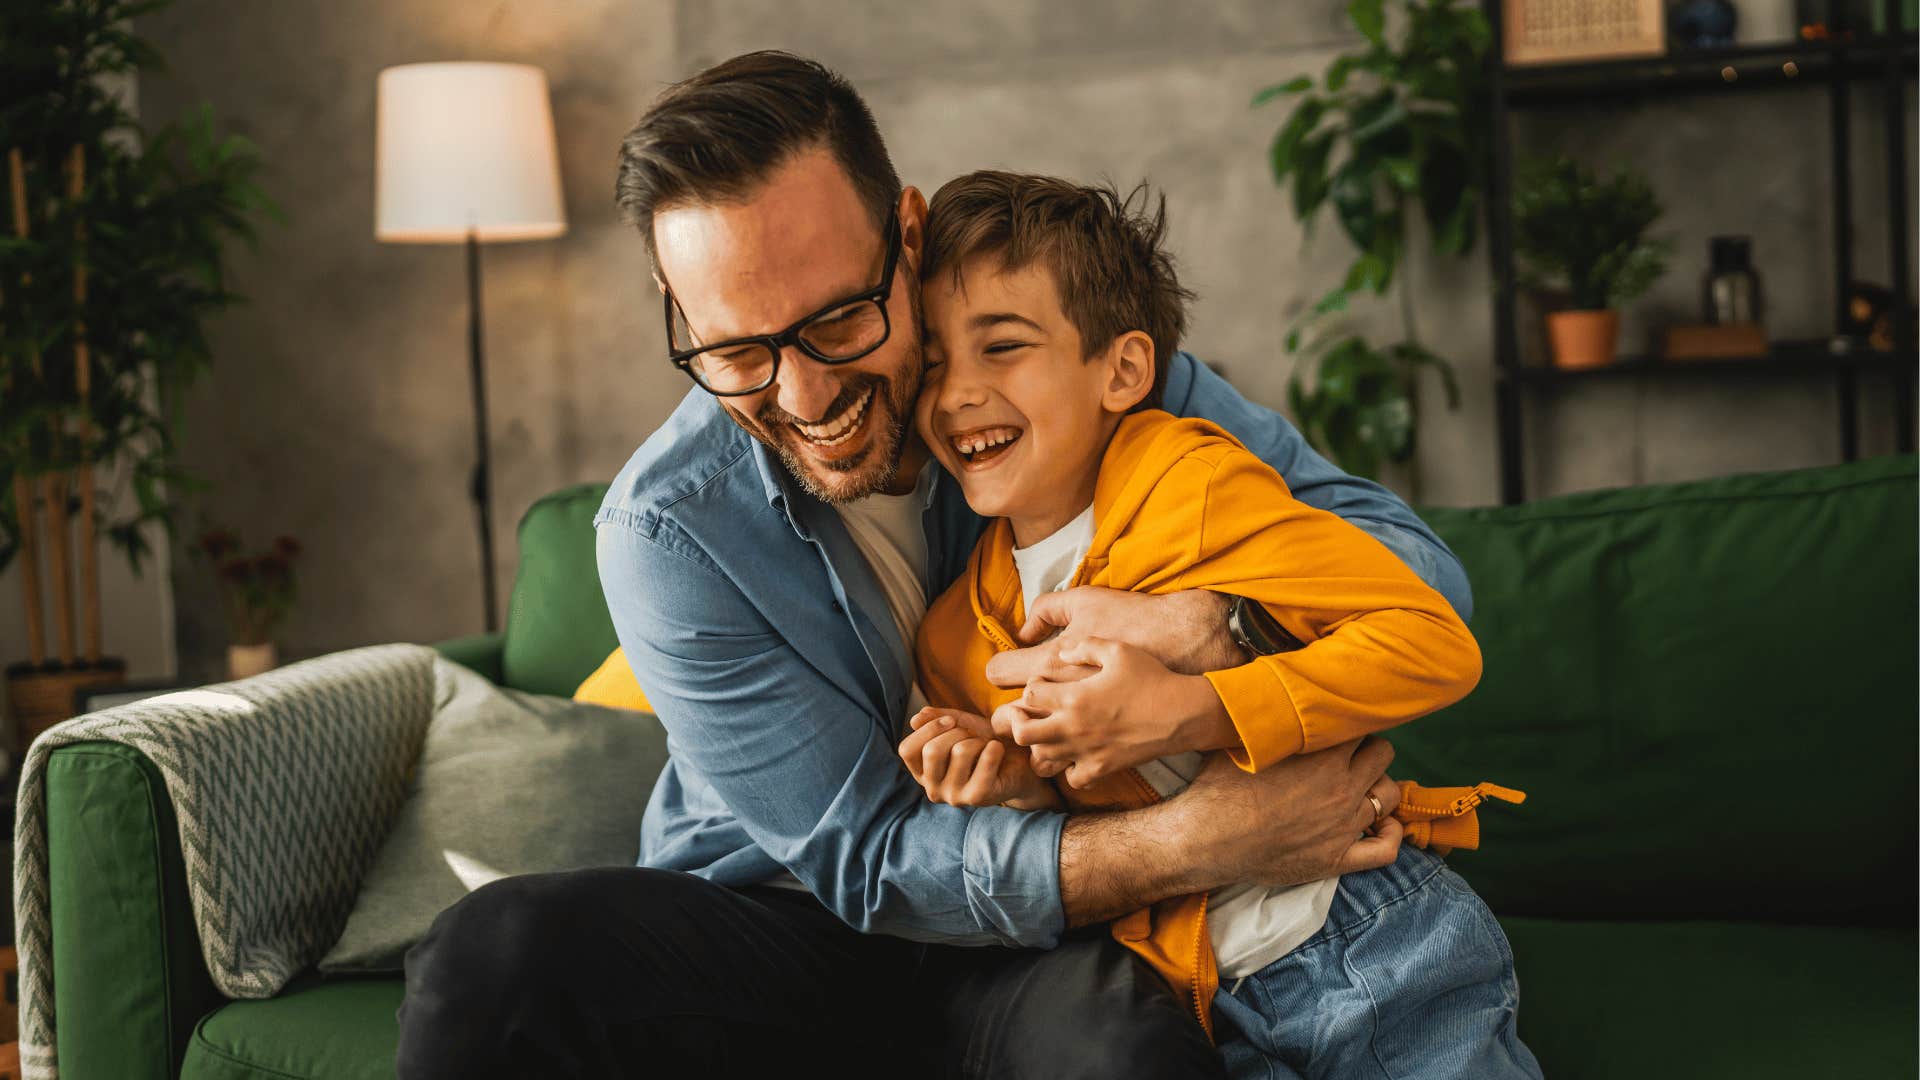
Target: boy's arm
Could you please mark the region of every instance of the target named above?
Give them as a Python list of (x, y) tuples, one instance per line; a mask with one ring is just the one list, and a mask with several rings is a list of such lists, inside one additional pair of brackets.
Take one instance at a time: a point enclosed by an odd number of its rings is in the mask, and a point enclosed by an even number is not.
[(1296, 753), (1320, 749), (1403, 723), (1451, 703), (1470, 691), (1481, 673), (1478, 646), (1451, 606), (1378, 542), (1340, 518), (1293, 500), (1277, 474), (1246, 452), (1223, 441), (1174, 465), (1116, 544), (1111, 564), (1129, 568), (1123, 587), (1158, 592), (1198, 589), (1260, 601), (1306, 647), (1199, 676), (1171, 672), (1149, 654), (1118, 642), (1083, 639), (1062, 644), (1040, 679), (1028, 683), (1020, 705), (995, 712), (995, 726), (1031, 749), (1037, 771), (1083, 785), (1126, 766), (1177, 751), (1228, 749), (1241, 768), (1256, 771)]
[(1449, 603), (1377, 540), (1339, 517), (1291, 498), (1283, 481), (1261, 462), (1236, 449), (1221, 456), (1206, 486), (1194, 556), (1174, 585), (1238, 595), (1260, 602), (1305, 647), (1206, 675), (1241, 739), (1233, 757), (1244, 768), (1255, 770), (1294, 753), (1317, 750), (1423, 716), (1462, 698), (1479, 682), (1482, 661), (1474, 637)]
[(1315, 452), (1295, 427), (1279, 414), (1249, 402), (1233, 387), (1186, 352), (1176, 353), (1169, 365), (1164, 408), (1175, 415), (1203, 418), (1221, 426), (1280, 474), (1295, 499), (1348, 520), (1382, 543), (1425, 581), (1443, 595), (1463, 620), (1472, 617), (1472, 595), (1467, 575), (1453, 552), (1395, 493), (1376, 483), (1349, 475)]

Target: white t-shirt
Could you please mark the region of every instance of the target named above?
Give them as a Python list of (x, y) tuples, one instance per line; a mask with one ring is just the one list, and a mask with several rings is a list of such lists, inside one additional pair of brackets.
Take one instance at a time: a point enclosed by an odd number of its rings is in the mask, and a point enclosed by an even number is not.
[[(929, 555), (922, 521), (934, 467), (925, 466), (914, 490), (904, 495), (873, 494), (835, 507), (857, 549), (864, 556), (880, 586), (902, 640), (904, 653), (911, 663), (918, 626), (924, 618), (928, 603), (923, 586)], [(927, 704), (916, 681), (910, 688), (906, 715), (910, 717)]]
[[(1220, 977), (1238, 978), (1257, 972), (1303, 943), (1324, 925), (1337, 885), (1337, 877), (1284, 888), (1239, 884), (1213, 891), (1208, 906), (1208, 923)], [(1020, 579), (1024, 605), (1029, 609), (1038, 595), (1065, 587), (1090, 548), (1095, 528), (1091, 506), (1055, 533), (1013, 553)], [(1144, 763), (1136, 769), (1163, 799), (1183, 790), (1199, 772), (1205, 755), (1190, 751)]]

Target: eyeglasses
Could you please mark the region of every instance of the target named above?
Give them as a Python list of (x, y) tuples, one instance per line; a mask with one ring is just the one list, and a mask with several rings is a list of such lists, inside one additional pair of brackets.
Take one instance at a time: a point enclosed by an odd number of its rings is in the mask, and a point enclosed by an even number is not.
[(808, 356), (824, 364), (843, 364), (861, 359), (885, 343), (891, 332), (887, 306), (901, 245), (896, 211), (890, 213), (886, 227), (887, 245), (880, 282), (874, 288), (833, 301), (775, 334), (740, 337), (697, 347), (682, 347), (682, 342), (692, 343), (693, 335), (670, 290), (664, 296), (670, 360), (703, 388), (717, 396), (737, 396), (761, 391), (774, 383), (783, 349), (795, 345)]

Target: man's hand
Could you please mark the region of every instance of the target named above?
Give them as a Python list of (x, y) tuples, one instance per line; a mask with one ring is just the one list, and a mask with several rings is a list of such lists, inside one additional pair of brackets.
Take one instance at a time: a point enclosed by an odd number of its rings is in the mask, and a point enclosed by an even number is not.
[[(1321, 751), (1296, 755), (1254, 773), (1245, 772), (1224, 755), (1217, 755), (1174, 801), (1188, 803), (1187, 838), (1197, 846), (1202, 862), (1229, 880), (1285, 886), (1388, 865), (1397, 857), (1404, 827), (1392, 814), (1399, 802), (1399, 787), (1384, 774), (1393, 757), (1392, 747), (1384, 740), (1371, 736)], [(1381, 812), (1377, 818), (1369, 794), (1379, 801)]]
[(950, 709), (924, 708), (908, 721), (913, 730), (899, 746), (899, 755), (931, 801), (959, 806), (1007, 805), (1026, 810), (1061, 808), (1062, 801), (1052, 787), (1033, 772), (1027, 755), (995, 736), (988, 721), (973, 713)]
[(994, 733), (1030, 749), (1034, 772), (1043, 777), (1062, 776), (1075, 788), (1085, 788), (1099, 779), (1156, 758), (1187, 751), (1220, 749), (1238, 745), (1240, 739), (1212, 685), (1202, 676), (1176, 674), (1143, 648), (1117, 641), (1090, 637), (1068, 640), (1053, 650), (1042, 669), (1026, 685), (1022, 699), (999, 708), (992, 717)]
[(1158, 595), (1084, 586), (1037, 597), (1017, 639), (1030, 647), (994, 656), (985, 670), (990, 681), (1001, 687), (1024, 686), (1050, 662), (1059, 646), (1077, 639), (1097, 637), (1128, 644), (1144, 650), (1174, 672), (1191, 676), (1238, 666), (1247, 660), (1225, 627), (1229, 598), (1199, 589)]
[[(1384, 773), (1394, 754), (1386, 741), (1371, 736), (1356, 742), (1292, 756), (1250, 775), (1219, 754), (1181, 795), (1141, 811), (1070, 816), (1061, 840), (1061, 896), (1070, 927), (1109, 920), (1166, 898), (1246, 882), (1281, 887), (1389, 865), (1397, 857), (1404, 830), (1391, 813), (1398, 803), (1398, 788)], [(1383, 813), (1377, 821), (1369, 793), (1379, 800)]]

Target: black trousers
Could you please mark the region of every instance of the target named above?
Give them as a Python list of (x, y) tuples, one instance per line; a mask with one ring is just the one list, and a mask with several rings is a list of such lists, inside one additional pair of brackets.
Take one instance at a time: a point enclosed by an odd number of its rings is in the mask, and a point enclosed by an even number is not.
[(639, 868), (608, 868), (508, 878), (486, 885), (440, 915), (424, 940), (408, 952), (397, 1066), (400, 1080), (515, 1078), (725, 1077), (823, 1073), (830, 1076), (1012, 1078), (1225, 1078), (1225, 1067), (1187, 1007), (1146, 964), (1099, 930), (1073, 935), (1052, 951), (930, 945), (855, 932), (804, 892), (767, 887), (726, 888), (683, 873)]

